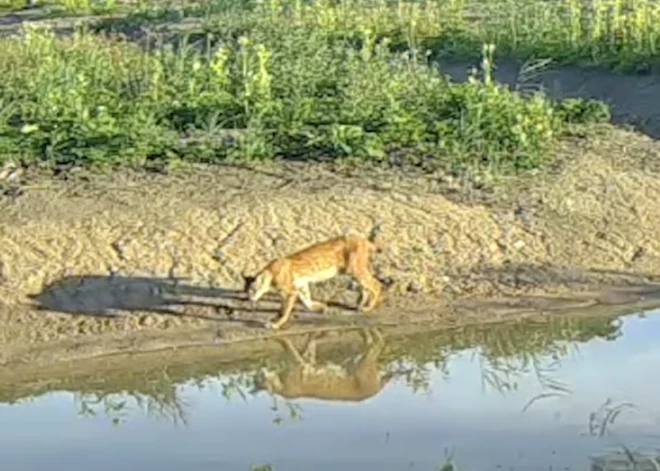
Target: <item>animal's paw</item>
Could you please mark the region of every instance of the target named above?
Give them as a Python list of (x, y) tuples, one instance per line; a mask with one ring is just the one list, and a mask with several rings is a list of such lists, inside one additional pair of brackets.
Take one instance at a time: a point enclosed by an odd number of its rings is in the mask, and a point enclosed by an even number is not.
[(357, 311), (363, 314), (369, 314), (374, 310), (375, 306), (365, 305), (367, 306), (359, 306)]
[(276, 330), (275, 324), (271, 321), (266, 321), (264, 324), (264, 328), (268, 330)]

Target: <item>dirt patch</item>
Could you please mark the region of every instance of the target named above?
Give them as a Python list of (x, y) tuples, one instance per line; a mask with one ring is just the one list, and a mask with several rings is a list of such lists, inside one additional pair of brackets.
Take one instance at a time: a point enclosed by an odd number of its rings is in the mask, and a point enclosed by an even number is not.
[[(275, 300), (266, 300), (256, 312), (249, 312), (237, 295), (243, 271), (254, 272), (270, 259), (336, 234), (348, 226), (367, 232), (375, 221), (382, 225), (386, 252), (373, 262), (380, 278), (391, 281), (385, 305), (371, 317), (361, 316), (352, 311), (357, 295), (343, 278), (313, 288), (312, 295), (335, 304), (329, 316), (301, 312), (292, 329), (343, 328), (353, 325), (395, 325), (421, 323), (452, 325), (488, 318), (519, 317), (533, 311), (549, 312), (637, 302), (654, 305), (658, 291), (655, 274), (660, 272), (660, 215), (657, 164), (660, 160), (660, 146), (648, 138), (606, 127), (607, 140), (592, 139), (567, 143), (560, 150), (562, 165), (554, 173), (516, 179), (490, 189), (475, 190), (442, 177), (390, 171), (348, 169), (342, 173), (323, 165), (275, 164), (257, 169), (226, 167), (181, 170), (170, 175), (118, 173), (112, 175), (70, 174), (65, 181), (29, 175), (0, 201), (0, 288), (1, 358), (3, 363), (82, 357), (123, 350), (143, 350), (199, 342), (225, 342), (267, 335), (261, 326), (279, 306)], [(518, 297), (513, 306), (487, 304), (485, 300)]]

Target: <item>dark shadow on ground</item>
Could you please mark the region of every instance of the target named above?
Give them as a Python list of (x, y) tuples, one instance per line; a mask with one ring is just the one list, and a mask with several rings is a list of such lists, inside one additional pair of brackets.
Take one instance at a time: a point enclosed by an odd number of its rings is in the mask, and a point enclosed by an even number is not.
[[(280, 301), (278, 296), (272, 293), (265, 296), (253, 310), (244, 297), (244, 293), (238, 290), (197, 286), (182, 279), (147, 277), (113, 276), (101, 276), (92, 275), (65, 277), (49, 285), (40, 293), (31, 297), (37, 308), (62, 313), (95, 317), (116, 317), (132, 312), (145, 312), (182, 317), (194, 317), (209, 320), (241, 323), (247, 326), (262, 327), (264, 321), (276, 316), (279, 311)], [(301, 319), (296, 319), (297, 323), (313, 323), (319, 315), (314, 314)], [(342, 303), (327, 303), (331, 307), (344, 310), (351, 309)], [(303, 306), (297, 305), (294, 314), (305, 313)]]
[[(483, 282), (490, 283), (502, 290), (501, 296), (496, 299), (481, 299), (477, 297), (459, 301), (457, 309), (471, 309), (494, 310), (504, 316), (507, 312), (531, 311), (546, 313), (574, 310), (586, 313), (596, 311), (606, 312), (621, 307), (639, 308), (643, 311), (660, 307), (660, 275), (597, 269), (585, 269), (547, 265), (522, 264), (508, 264), (502, 267), (490, 267), (469, 276), (471, 282)], [(569, 288), (569, 295), (507, 295), (506, 287), (512, 288), (514, 293), (523, 293), (532, 289), (553, 293), (558, 287)]]
[(551, 284), (587, 284), (605, 287), (625, 287), (629, 288), (636, 287), (643, 287), (650, 292), (660, 292), (660, 275), (651, 273), (629, 272), (621, 270), (585, 269), (578, 267), (520, 263), (510, 263), (500, 267), (487, 267), (478, 275), (503, 284), (519, 287), (526, 285), (541, 286)]

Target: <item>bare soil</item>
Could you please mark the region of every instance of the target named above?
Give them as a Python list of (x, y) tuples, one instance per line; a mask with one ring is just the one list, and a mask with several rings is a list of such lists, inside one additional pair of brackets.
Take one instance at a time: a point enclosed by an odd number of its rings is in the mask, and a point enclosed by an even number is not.
[(105, 175), (76, 171), (54, 179), (31, 170), (18, 181), (0, 183), (0, 224), (0, 362), (8, 367), (18, 362), (45, 363), (103, 355), (195, 345), (222, 344), (272, 335), (261, 326), (278, 310), (277, 298), (264, 301), (255, 313), (247, 310), (240, 294), (242, 272), (254, 272), (271, 259), (336, 234), (348, 226), (367, 232), (375, 221), (382, 225), (386, 252), (373, 261), (378, 276), (390, 284), (384, 305), (369, 317), (352, 311), (357, 295), (346, 278), (313, 287), (313, 296), (336, 304), (329, 315), (306, 313), (300, 305), (295, 323), (281, 336), (311, 329), (348, 329), (357, 325), (414, 326), (425, 329), (554, 313), (611, 313), (614, 305), (638, 305), (640, 310), (660, 306), (660, 288), (654, 274), (660, 273), (660, 219), (658, 167), (660, 146), (650, 138), (608, 126), (589, 138), (566, 142), (558, 149), (559, 163), (553, 171), (487, 184), (456, 181), (444, 176), (316, 164), (274, 164), (252, 168), (224, 167), (179, 169), (168, 174), (119, 172)]

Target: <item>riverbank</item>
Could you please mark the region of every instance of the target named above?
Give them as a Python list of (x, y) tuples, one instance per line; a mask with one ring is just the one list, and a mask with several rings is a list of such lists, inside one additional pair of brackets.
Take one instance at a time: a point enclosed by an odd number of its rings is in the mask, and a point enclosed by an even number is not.
[(343, 278), (313, 288), (313, 296), (337, 304), (327, 316), (299, 311), (291, 330), (359, 325), (458, 324), (506, 316), (510, 319), (532, 313), (575, 310), (603, 304), (654, 303), (660, 264), (659, 221), (658, 144), (646, 137), (607, 126), (587, 137), (562, 142), (554, 169), (492, 183), (455, 180), (438, 174), (313, 164), (263, 164), (256, 168), (220, 167), (186, 167), (168, 174), (122, 171), (107, 175), (81, 170), (55, 178), (32, 169), (5, 187), (0, 207), (2, 362), (53, 360), (94, 355), (117, 350), (146, 350), (184, 344), (197, 335), (208, 336), (204, 342), (224, 342), (266, 334), (261, 325), (279, 308), (276, 299), (265, 300), (256, 312), (249, 312), (235, 291), (241, 288), (241, 271), (253, 272), (272, 258), (337, 233), (347, 226), (366, 232), (375, 220), (382, 224), (386, 252), (373, 261), (378, 276), (389, 283), (384, 306), (368, 319), (352, 311), (357, 295)]

